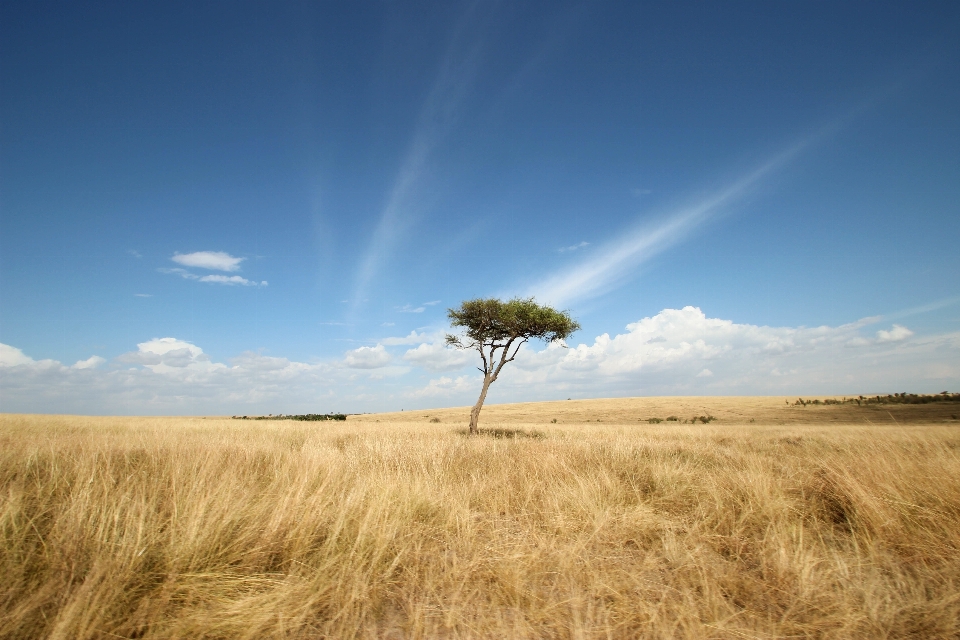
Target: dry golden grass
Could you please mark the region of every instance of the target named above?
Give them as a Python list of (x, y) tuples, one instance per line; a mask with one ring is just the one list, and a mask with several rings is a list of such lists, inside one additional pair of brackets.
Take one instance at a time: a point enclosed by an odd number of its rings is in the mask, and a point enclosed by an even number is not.
[[(784, 400), (687, 398), (559, 403), (486, 408), (480, 419), (486, 435), (464, 437), (454, 411), (356, 417), (345, 423), (242, 422), (227, 419), (0, 416), (0, 638), (609, 638), (958, 637), (960, 633), (960, 430), (950, 424), (911, 424), (904, 412), (889, 427), (876, 424), (810, 424), (812, 415), (831, 421), (830, 407), (806, 407), (808, 424), (777, 424)], [(675, 414), (715, 414), (721, 422), (704, 425), (638, 423), (638, 419)], [(576, 410), (592, 422), (570, 425)]]

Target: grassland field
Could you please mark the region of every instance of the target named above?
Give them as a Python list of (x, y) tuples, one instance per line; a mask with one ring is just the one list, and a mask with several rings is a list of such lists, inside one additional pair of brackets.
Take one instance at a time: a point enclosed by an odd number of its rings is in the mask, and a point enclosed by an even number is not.
[(102, 639), (113, 638), (959, 638), (960, 622), (960, 404), (796, 405), (797, 398), (680, 397), (558, 401), (484, 407), (479, 436), (466, 436), (467, 408), (347, 416), (346, 422), (243, 421), (222, 417), (155, 418), (0, 415), (0, 638)]

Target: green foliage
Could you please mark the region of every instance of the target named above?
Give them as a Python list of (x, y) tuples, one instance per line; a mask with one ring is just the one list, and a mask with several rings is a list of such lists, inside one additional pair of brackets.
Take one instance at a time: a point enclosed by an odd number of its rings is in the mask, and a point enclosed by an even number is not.
[[(537, 304), (533, 298), (515, 298), (505, 302), (495, 298), (469, 300), (462, 303), (459, 308), (448, 310), (448, 317), (453, 327), (465, 327), (465, 336), (474, 343), (485, 344), (521, 339), (539, 339), (549, 342), (563, 340), (581, 327), (566, 311), (558, 311), (550, 307)], [(459, 336), (446, 335), (446, 343), (456, 347), (471, 347), (475, 345), (464, 345)]]

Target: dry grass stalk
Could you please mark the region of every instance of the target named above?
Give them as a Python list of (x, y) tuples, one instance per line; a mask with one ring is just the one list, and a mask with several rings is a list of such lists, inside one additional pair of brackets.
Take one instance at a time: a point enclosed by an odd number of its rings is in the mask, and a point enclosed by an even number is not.
[(622, 425), (512, 425), (497, 437), (464, 437), (453, 424), (352, 422), (315, 424), (191, 419), (124, 419), (0, 416), (0, 613), (0, 638), (477, 638), (590, 638), (957, 637), (960, 629), (960, 432), (948, 426), (881, 427)]

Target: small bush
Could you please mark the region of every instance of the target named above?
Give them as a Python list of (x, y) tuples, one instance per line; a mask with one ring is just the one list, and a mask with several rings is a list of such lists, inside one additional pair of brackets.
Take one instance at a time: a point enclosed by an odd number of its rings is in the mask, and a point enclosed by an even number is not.
[(679, 418), (676, 416), (668, 416), (665, 421), (679, 422)]
[(428, 421), (431, 423), (439, 423), (442, 421), (437, 417), (433, 417)]
[(651, 424), (658, 424), (662, 422), (661, 418), (653, 417), (647, 419), (647, 422)]
[(345, 421), (347, 416), (344, 414), (313, 414), (287, 415), (279, 414), (281, 415), (255, 416), (232, 416), (232, 419), (249, 420), (283, 420), (306, 421), (326, 421), (330, 420), (339, 421)]
[[(522, 429), (496, 428), (479, 428), (478, 435), (481, 436), (491, 437), (495, 439), (534, 439), (539, 440), (545, 437), (544, 433), (536, 430), (526, 431)], [(458, 432), (465, 436), (470, 436), (469, 429), (463, 429)]]

